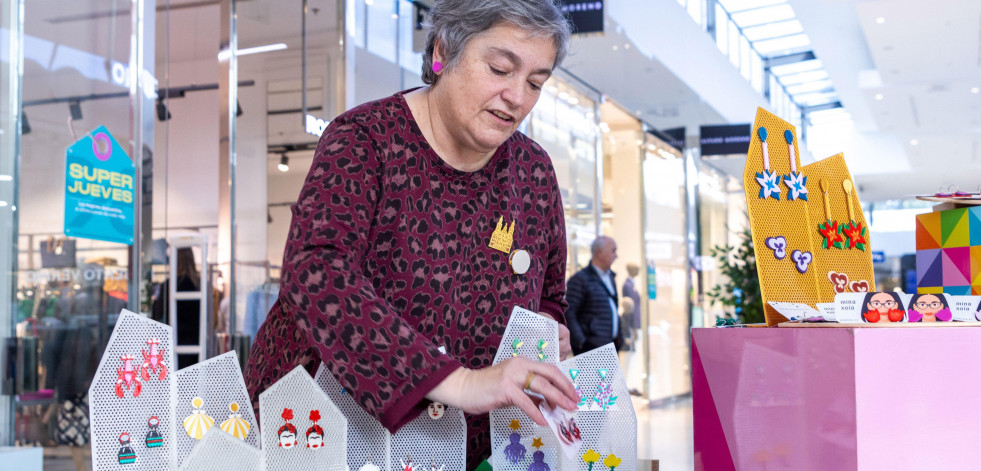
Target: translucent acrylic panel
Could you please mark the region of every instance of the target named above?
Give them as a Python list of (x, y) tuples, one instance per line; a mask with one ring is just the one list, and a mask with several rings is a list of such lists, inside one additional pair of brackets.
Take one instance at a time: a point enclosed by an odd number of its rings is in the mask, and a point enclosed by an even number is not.
[(196, 444), (181, 467), (180, 471), (194, 471), (226, 469), (240, 471), (261, 471), (261, 451), (226, 432), (217, 427), (213, 427), (207, 432), (202, 440)]
[[(176, 394), (174, 398), (175, 420), (174, 433), (178, 466), (184, 465), (192, 450), (204, 436), (194, 436), (195, 430), (187, 419), (197, 416), (206, 416), (211, 418), (212, 424), (209, 429), (214, 428), (228, 431), (237, 439), (257, 450), (260, 445), (260, 432), (242, 374), (236, 353), (232, 351), (204, 361), (176, 372)], [(201, 400), (200, 407), (195, 407), (194, 400)]]
[(621, 464), (615, 469), (625, 471), (635, 471), (637, 461), (637, 420), (624, 375), (621, 369), (618, 354), (613, 344), (608, 344), (562, 362), (559, 366), (563, 372), (576, 371), (576, 383), (587, 402), (580, 407), (574, 418), (581, 435), (580, 454), (574, 460), (563, 454), (561, 458), (561, 469), (585, 471), (603, 468), (586, 463), (580, 456), (593, 449), (599, 456), (596, 461), (602, 464), (605, 459), (621, 459)]
[(373, 417), (366, 412), (340, 384), (326, 368), (321, 363), (315, 376), (315, 380), (320, 387), (338, 407), (347, 419), (348, 430), (347, 464), (350, 469), (358, 470), (369, 461), (385, 470), (390, 469), (391, 441), (391, 434)]
[(266, 390), (260, 394), (260, 419), (264, 430), (262, 434), (262, 459), (265, 470), (309, 470), (342, 471), (346, 469), (347, 421), (344, 416), (306, 371), (303, 366), (298, 366)]
[[(526, 414), (515, 406), (503, 409), (497, 409), (490, 412), (492, 454), (494, 458), (494, 469), (515, 470), (527, 470), (535, 458), (534, 451), (542, 451), (544, 455), (544, 462), (556, 469), (561, 451), (556, 437), (550, 428), (537, 426)], [(494, 360), (494, 365), (514, 356), (520, 356), (553, 364), (558, 364), (558, 324), (553, 320), (515, 306), (513, 310)], [(531, 448), (536, 438), (541, 440), (542, 445), (536, 449)], [(525, 451), (524, 455), (511, 451), (523, 447)], [(544, 349), (540, 348), (543, 342), (548, 342)]]
[(140, 315), (124, 310), (120, 315), (88, 392), (93, 470), (119, 470), (121, 465), (137, 470), (166, 470), (176, 468), (173, 453), (174, 448), (172, 398), (174, 375), (171, 369), (175, 358), (173, 352), (174, 339), (171, 327), (148, 319)]

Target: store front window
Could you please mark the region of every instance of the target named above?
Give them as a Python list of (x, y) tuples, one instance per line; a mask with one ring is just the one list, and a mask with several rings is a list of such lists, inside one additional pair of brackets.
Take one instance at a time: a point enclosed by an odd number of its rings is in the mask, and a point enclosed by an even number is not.
[(597, 158), (601, 136), (600, 126), (596, 122), (598, 96), (587, 94), (572, 86), (569, 80), (557, 76), (546, 82), (538, 102), (527, 119), (527, 134), (548, 152), (555, 170), (565, 211), (568, 247), (567, 276), (571, 275), (588, 264), (591, 256), (589, 247), (597, 235), (599, 212), (596, 189), (598, 180)]
[(153, 104), (158, 86), (154, 70), (155, 2), (139, 3), (145, 11), (133, 12), (130, 5), (111, 5), (97, 1), (57, 2), (42, 0), (27, 2), (4, 0), (0, 2), (0, 49), (2, 120), (0, 124), (0, 234), (0, 277), (0, 330), (14, 338), (1, 355), (16, 352), (16, 358), (0, 358), (4, 365), (17, 363), (17, 379), (4, 385), (0, 401), (0, 442), (45, 447), (51, 461), (63, 460), (68, 466), (84, 466), (88, 450), (87, 389), (121, 309), (149, 310), (151, 296), (149, 271), (150, 193), (154, 147)]
[(647, 343), (647, 391), (649, 399), (654, 400), (685, 394), (691, 392), (690, 371), (690, 350), (688, 336), (690, 325), (689, 267), (688, 246), (686, 171), (685, 160), (679, 151), (647, 133), (645, 137), (643, 169), (644, 181), (644, 263), (641, 276), (645, 277), (647, 314), (643, 326)]

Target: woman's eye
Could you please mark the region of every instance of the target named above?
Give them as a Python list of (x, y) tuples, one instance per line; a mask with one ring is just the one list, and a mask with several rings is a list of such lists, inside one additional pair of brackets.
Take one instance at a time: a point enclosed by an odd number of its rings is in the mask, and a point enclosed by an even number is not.
[(493, 67), (490, 67), (490, 70), (496, 75), (503, 76), (507, 75), (507, 72), (497, 69)]
[(529, 84), (532, 89), (532, 90), (536, 91), (536, 92), (541, 90), (541, 86), (531, 82), (529, 82)]

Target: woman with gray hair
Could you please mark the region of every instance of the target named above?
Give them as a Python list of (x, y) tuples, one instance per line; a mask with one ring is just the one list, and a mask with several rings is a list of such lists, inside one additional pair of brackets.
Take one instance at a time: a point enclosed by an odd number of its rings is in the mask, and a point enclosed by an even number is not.
[[(578, 398), (570, 381), (556, 367), (518, 356), (491, 367), (513, 306), (520, 306), (564, 322), (566, 246), (563, 209), (555, 172), (544, 149), (516, 130), (538, 100), (543, 86), (566, 52), (570, 24), (551, 0), (438, 0), (431, 12), (423, 80), (429, 85), (356, 107), (333, 120), (320, 139), (311, 170), (296, 202), (284, 257), (279, 298), (256, 336), (245, 378), (255, 407), (260, 393), (299, 364), (313, 374), (321, 361), (362, 407), (392, 432), (416, 417), (434, 400), (467, 412), (470, 470), (490, 454), (488, 411), (516, 405), (542, 426), (546, 421), (525, 391), (537, 392), (553, 405), (575, 411)], [(571, 355), (568, 329), (560, 328), (560, 354)]]

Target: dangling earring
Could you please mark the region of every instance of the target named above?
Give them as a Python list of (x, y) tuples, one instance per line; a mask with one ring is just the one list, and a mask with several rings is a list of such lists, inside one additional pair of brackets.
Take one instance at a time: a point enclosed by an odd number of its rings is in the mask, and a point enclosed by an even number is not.
[(439, 73), (442, 69), (443, 68), (443, 64), (442, 63), (438, 61), (434, 61), (432, 65), (432, 69), (434, 73)]

